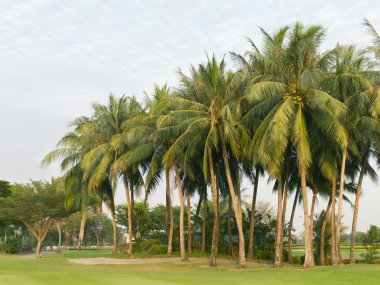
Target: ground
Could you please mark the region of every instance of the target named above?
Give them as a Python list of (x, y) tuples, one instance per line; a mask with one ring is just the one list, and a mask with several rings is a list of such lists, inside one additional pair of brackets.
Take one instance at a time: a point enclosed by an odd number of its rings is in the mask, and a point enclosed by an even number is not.
[(89, 284), (93, 285), (102, 284), (111, 284), (115, 285), (122, 284), (148, 285), (161, 284), (216, 284), (220, 285), (243, 284), (263, 285), (270, 284), (330, 284), (358, 284), (362, 285), (371, 284), (380, 284), (380, 265), (366, 265), (362, 264), (352, 265), (345, 265), (334, 267), (320, 267), (310, 270), (305, 270), (297, 266), (288, 267), (281, 269), (274, 269), (269, 266), (250, 264), (246, 270), (239, 270), (229, 262), (221, 262), (219, 268), (208, 268), (205, 261), (182, 264), (173, 259), (173, 262), (131, 265), (133, 264), (107, 265), (86, 265), (70, 263), (68, 259), (81, 258), (93, 258), (101, 256), (109, 257), (110, 250), (85, 250), (81, 252), (72, 251), (65, 253), (48, 255), (40, 259), (22, 256), (0, 255), (0, 285), (14, 285), (25, 284), (29, 285), (42, 284), (56, 285), (63, 284)]

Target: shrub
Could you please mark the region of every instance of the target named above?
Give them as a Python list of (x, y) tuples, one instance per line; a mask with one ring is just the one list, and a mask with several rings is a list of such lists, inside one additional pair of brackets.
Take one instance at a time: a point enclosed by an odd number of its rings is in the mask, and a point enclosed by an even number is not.
[(332, 258), (329, 257), (325, 257), (324, 262), (325, 260), (325, 265), (332, 265)]
[(343, 263), (346, 264), (350, 264), (350, 259), (343, 259)]
[(154, 246), (158, 246), (162, 245), (161, 241), (157, 239), (149, 239), (141, 241), (138, 247), (138, 250), (144, 252), (144, 251), (148, 251)]
[(149, 254), (153, 255), (166, 254), (168, 249), (169, 248), (165, 245), (159, 244), (161, 245), (153, 245), (148, 251)]
[(297, 264), (302, 265), (302, 261), (300, 256), (292, 256), (292, 264)]
[(274, 260), (274, 252), (270, 251), (258, 250), (256, 253), (256, 258), (259, 259), (270, 260)]
[(20, 239), (18, 238), (16, 238), (12, 237), (14, 238), (9, 238), (6, 244), (1, 245), (1, 252), (6, 253), (13, 254), (20, 253), (22, 249), (22, 243)]

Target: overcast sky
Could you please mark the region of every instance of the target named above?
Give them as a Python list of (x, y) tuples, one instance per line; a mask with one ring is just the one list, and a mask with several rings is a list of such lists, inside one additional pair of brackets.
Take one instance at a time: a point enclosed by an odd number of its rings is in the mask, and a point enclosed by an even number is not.
[[(327, 37), (323, 45), (324, 49), (332, 48), (335, 44), (355, 44), (363, 48), (371, 42), (362, 24), (363, 18), (367, 18), (380, 31), (380, 1), (329, 0), (325, 1), (220, 1), (138, 1), (62, 1), (42, 0), (14, 1), (0, 0), (0, 178), (16, 182), (25, 182), (29, 179), (46, 179), (61, 174), (56, 166), (44, 169), (40, 168), (40, 161), (47, 152), (53, 149), (60, 137), (68, 131), (67, 125), (73, 118), (90, 113), (90, 103), (95, 102), (105, 102), (109, 93), (133, 95), (142, 100), (144, 91), (151, 92), (155, 83), (176, 85), (176, 71), (179, 67), (185, 70), (191, 65), (205, 61), (205, 52), (214, 53), (220, 58), (232, 51), (242, 53), (249, 48), (245, 36), (249, 37), (260, 43), (260, 26), (271, 33), (284, 25), (290, 25), (300, 21), (307, 25), (319, 24), (327, 28)], [(359, 230), (365, 230), (368, 224), (380, 225), (379, 214), (380, 190), (367, 179), (364, 183), (364, 194), (359, 215)], [(263, 180), (258, 199), (275, 202), (275, 198)], [(352, 210), (346, 204), (343, 223), (351, 225)], [(152, 204), (163, 201), (162, 191), (158, 189), (151, 199)], [(117, 191), (117, 203), (124, 203), (125, 197), (122, 191)], [(296, 215), (298, 229), (302, 225), (301, 210)], [(249, 198), (252, 187), (244, 182)], [(317, 212), (326, 204), (320, 200)]]

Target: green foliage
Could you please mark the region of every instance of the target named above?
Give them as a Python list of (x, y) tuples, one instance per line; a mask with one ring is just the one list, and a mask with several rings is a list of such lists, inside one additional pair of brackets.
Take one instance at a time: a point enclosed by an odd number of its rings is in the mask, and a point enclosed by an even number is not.
[(149, 240), (144, 240), (140, 242), (139, 246), (139, 250), (142, 251), (149, 251), (152, 247), (161, 245), (162, 244), (160, 240), (154, 239), (147, 239)]
[(380, 230), (377, 226), (371, 225), (370, 228), (367, 233), (361, 235), (361, 239), (364, 246), (367, 252), (363, 254), (362, 255), (368, 263), (373, 263), (375, 259), (379, 258), (378, 254), (378, 250), (380, 247), (379, 242), (380, 244)]
[(7, 243), (0, 245), (0, 252), (5, 253), (12, 254), (16, 254), (21, 252), (22, 248), (22, 242), (21, 238), (17, 237), (12, 237), (7, 240)]
[(2, 180), (0, 180), (0, 197), (4, 198), (8, 197), (11, 193), (11, 186), (10, 182)]

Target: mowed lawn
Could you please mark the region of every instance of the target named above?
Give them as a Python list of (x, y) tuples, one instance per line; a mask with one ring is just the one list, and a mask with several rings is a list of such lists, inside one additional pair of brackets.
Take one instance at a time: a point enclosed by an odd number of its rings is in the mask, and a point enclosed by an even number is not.
[[(349, 259), (350, 253), (350, 248), (347, 246), (343, 246), (345, 247), (341, 247), (341, 251), (343, 259)], [(366, 251), (364, 248), (360, 247), (355, 249), (355, 255), (356, 259), (363, 259), (363, 257), (361, 255), (366, 253)], [(294, 248), (296, 249), (292, 249), (292, 255), (295, 256), (302, 256), (306, 253), (305, 252), (303, 248)]]
[(102, 284), (134, 284), (138, 285), (143, 284), (229, 284), (255, 284), (259, 285), (272, 284), (364, 284), (380, 284), (380, 265), (366, 265), (362, 264), (352, 265), (345, 265), (334, 267), (321, 267), (311, 270), (304, 270), (300, 267), (286, 267), (282, 269), (275, 269), (268, 267), (250, 267), (244, 270), (238, 270), (232, 265), (222, 265), (218, 268), (208, 268), (206, 263), (197, 264), (193, 263), (182, 264), (175, 262), (169, 263), (134, 265), (81, 265), (69, 263), (66, 258), (109, 256), (109, 250), (85, 250), (79, 253), (75, 252), (49, 255), (41, 259), (36, 259), (22, 256), (0, 255), (0, 284), (9, 285), (25, 284), (29, 285), (40, 284), (89, 284), (93, 285)]

